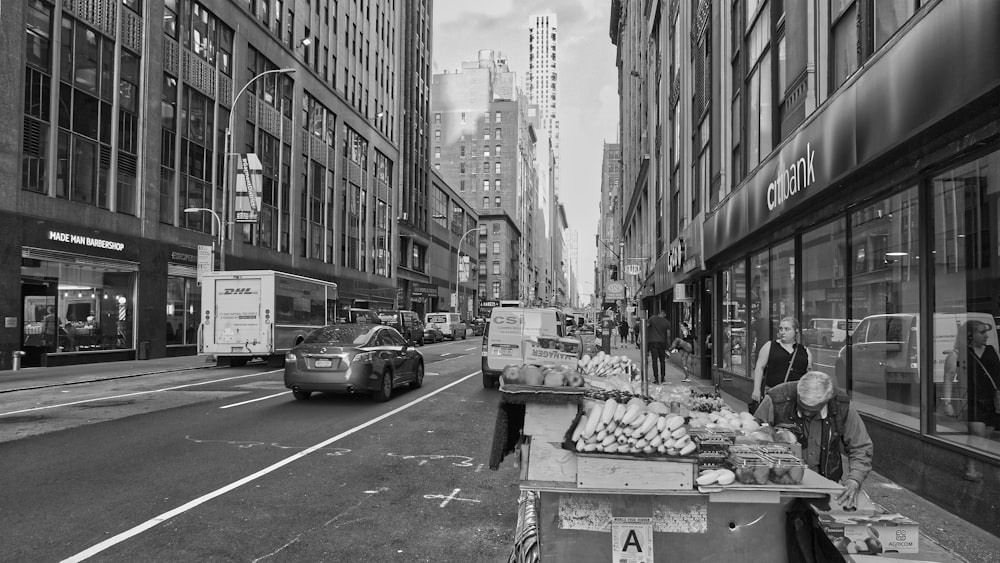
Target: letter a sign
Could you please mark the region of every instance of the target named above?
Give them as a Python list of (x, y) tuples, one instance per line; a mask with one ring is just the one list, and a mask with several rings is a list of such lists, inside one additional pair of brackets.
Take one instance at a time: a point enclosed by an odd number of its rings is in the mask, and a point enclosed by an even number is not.
[(652, 563), (654, 559), (652, 517), (612, 517), (612, 563)]

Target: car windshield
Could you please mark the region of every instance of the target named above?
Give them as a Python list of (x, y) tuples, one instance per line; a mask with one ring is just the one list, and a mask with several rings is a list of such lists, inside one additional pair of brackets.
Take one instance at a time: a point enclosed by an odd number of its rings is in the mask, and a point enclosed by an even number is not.
[(308, 344), (322, 344), (357, 345), (363, 344), (367, 342), (369, 338), (370, 328), (356, 325), (331, 325), (315, 330), (304, 339), (303, 343)]
[(432, 323), (446, 323), (448, 318), (444, 315), (431, 315), (427, 317), (427, 322)]

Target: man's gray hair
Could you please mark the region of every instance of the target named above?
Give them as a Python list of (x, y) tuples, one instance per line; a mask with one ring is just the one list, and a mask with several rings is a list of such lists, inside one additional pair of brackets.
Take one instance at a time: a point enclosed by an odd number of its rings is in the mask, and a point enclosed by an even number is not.
[(802, 404), (808, 407), (818, 407), (830, 401), (835, 395), (835, 390), (831, 376), (821, 371), (809, 371), (797, 382), (797, 395)]

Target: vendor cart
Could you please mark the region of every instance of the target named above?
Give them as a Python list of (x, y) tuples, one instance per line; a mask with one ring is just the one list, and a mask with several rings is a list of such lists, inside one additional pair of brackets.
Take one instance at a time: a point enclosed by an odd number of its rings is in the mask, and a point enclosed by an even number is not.
[(564, 446), (567, 431), (572, 427), (585, 396), (582, 389), (502, 386), (489, 466), (495, 470), (508, 454), (518, 456), (521, 497), (519, 524), (512, 561), (633, 562), (667, 561), (788, 562), (787, 542), (788, 512), (804, 499), (815, 499), (822, 503), (843, 487), (809, 470), (798, 485), (731, 485), (705, 488), (696, 486), (697, 462), (689, 459), (645, 458), (576, 452)]

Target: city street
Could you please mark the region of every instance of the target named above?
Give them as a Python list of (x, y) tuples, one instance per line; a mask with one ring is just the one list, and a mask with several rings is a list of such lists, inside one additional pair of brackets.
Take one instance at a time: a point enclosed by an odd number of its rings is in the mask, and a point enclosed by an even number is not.
[[(366, 396), (316, 395), (307, 401), (295, 401), (281, 383), (281, 371), (258, 366), (200, 369), (4, 393), (0, 424), (0, 471), (4, 476), (0, 506), (20, 508), (0, 515), (0, 561), (110, 561), (503, 561), (509, 553), (517, 500), (517, 469), (511, 462), (492, 472), (487, 467), (498, 392), (484, 389), (479, 376), (479, 340), (471, 339), (424, 346), (427, 375), (421, 390), (398, 390), (387, 404), (376, 403)], [(101, 365), (78, 367), (95, 372)]]

